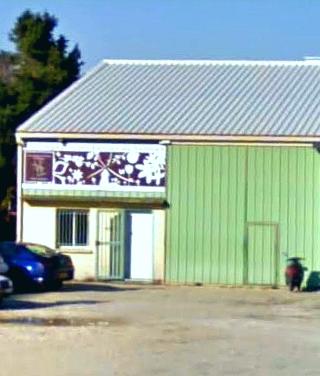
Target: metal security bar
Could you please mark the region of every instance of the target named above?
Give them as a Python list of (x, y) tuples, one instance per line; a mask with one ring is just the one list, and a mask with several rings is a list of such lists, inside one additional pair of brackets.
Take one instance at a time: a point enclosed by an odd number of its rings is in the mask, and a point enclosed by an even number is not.
[(88, 244), (88, 211), (82, 210), (58, 209), (57, 214), (57, 246), (84, 246)]
[(97, 256), (96, 273), (97, 279), (105, 280), (106, 279), (124, 279), (124, 213), (120, 210), (114, 210), (102, 211), (104, 210), (98, 212), (98, 239), (96, 243), (97, 247)]

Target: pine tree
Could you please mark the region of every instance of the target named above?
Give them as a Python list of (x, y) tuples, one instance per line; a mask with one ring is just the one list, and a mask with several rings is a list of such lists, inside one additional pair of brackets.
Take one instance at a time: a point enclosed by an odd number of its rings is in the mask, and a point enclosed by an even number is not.
[(15, 184), (15, 148), (14, 136), (16, 129), (19, 125), (78, 78), (82, 64), (80, 51), (77, 45), (69, 52), (68, 41), (63, 35), (55, 38), (54, 31), (58, 23), (57, 19), (48, 13), (34, 13), (28, 10), (19, 16), (10, 34), (10, 39), (15, 45), (16, 53), (0, 51), (0, 211), (2, 202), (7, 202), (7, 195), (12, 193), (12, 188)]

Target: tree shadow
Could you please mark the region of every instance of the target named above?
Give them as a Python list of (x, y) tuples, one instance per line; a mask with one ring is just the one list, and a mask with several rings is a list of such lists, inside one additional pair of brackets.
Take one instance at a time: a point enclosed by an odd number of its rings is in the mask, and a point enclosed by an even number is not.
[(112, 286), (107, 283), (81, 282), (74, 282), (70, 283), (64, 284), (62, 289), (61, 290), (62, 293), (75, 292), (89, 291), (96, 292), (116, 292), (133, 291), (140, 290), (140, 288), (136, 287), (128, 287), (124, 285), (114, 286)]
[(36, 287), (28, 286), (24, 286), (16, 289), (14, 293), (23, 295), (23, 294), (46, 293), (62, 293), (79, 292), (83, 292), (87, 291), (90, 292), (114, 292), (133, 291), (141, 289), (137, 287), (130, 287), (123, 285), (116, 286), (112, 286), (106, 283), (84, 282), (70, 282), (68, 283), (64, 283), (62, 288), (57, 290), (53, 289), (44, 289)]
[(109, 301), (89, 300), (76, 300), (68, 301), (68, 300), (53, 302), (39, 302), (19, 300), (14, 297), (10, 298), (4, 299), (1, 305), (0, 311), (3, 311), (10, 310), (8, 311), (23, 310), (41, 309), (45, 308), (56, 307), (70, 305), (93, 305), (110, 302)]

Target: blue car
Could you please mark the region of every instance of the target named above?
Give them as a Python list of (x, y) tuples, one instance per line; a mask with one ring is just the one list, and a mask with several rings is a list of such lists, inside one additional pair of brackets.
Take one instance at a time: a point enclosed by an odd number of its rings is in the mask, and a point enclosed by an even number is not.
[(47, 289), (57, 289), (61, 287), (64, 281), (73, 279), (74, 275), (74, 268), (70, 257), (59, 253), (54, 250), (42, 245), (29, 243), (4, 242), (0, 242), (0, 254), (10, 269), (5, 273), (12, 281), (15, 290), (23, 290), (35, 287), (39, 287)]

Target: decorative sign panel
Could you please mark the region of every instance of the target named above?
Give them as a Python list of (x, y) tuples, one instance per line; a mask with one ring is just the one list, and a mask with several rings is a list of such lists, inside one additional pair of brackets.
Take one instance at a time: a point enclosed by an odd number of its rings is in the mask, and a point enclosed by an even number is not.
[(25, 149), (25, 164), (24, 187), (30, 186), (40, 188), (69, 189), (94, 189), (118, 191), (163, 191), (165, 186), (165, 147), (160, 145), (104, 144), (71, 144), (63, 147), (58, 143), (51, 143), (46, 150), (51, 150), (51, 152), (39, 150), (40, 144), (37, 151), (32, 151), (30, 146)]
[(53, 176), (52, 170), (53, 164), (53, 157), (52, 153), (40, 153), (30, 152), (26, 154), (26, 159), (25, 182), (52, 182)]

